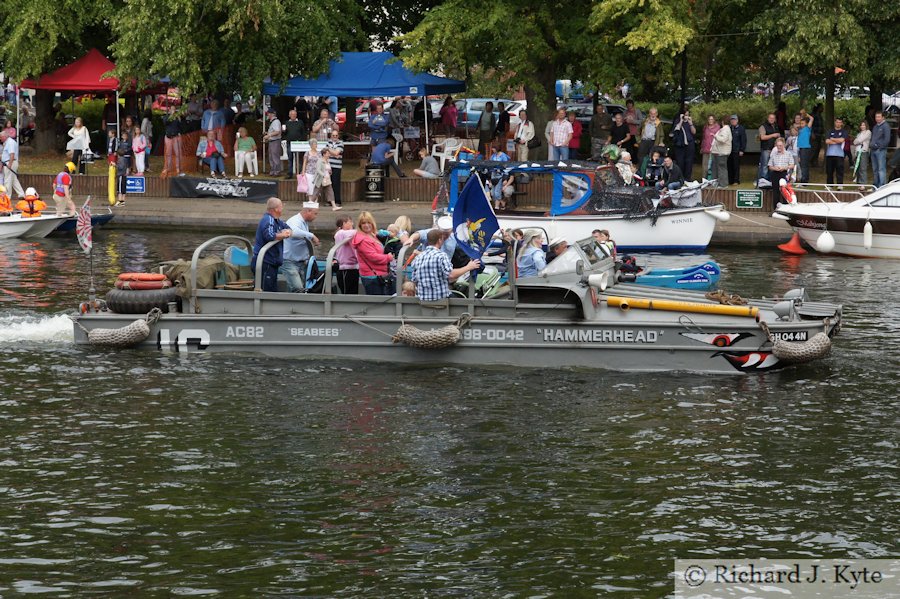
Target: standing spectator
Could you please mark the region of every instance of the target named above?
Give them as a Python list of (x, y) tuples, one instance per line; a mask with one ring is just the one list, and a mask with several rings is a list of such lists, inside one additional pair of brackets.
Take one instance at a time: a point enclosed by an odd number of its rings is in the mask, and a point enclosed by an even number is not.
[(328, 96), (327, 101), (327, 108), (329, 112), (329, 116), (331, 120), (335, 120), (339, 107), (339, 102), (337, 96)]
[(789, 129), (788, 134), (785, 140), (785, 147), (788, 152), (791, 153), (794, 159), (795, 169), (796, 174), (796, 166), (799, 162), (799, 150), (798, 146), (799, 132), (799, 128), (792, 124)]
[(452, 98), (449, 94), (445, 99), (439, 113), (441, 120), (442, 129), (444, 134), (451, 136), (455, 135), (458, 117), (458, 111)]
[[(260, 250), (268, 243), (272, 241), (281, 241), (292, 236), (292, 230), (281, 218), (284, 206), (279, 198), (273, 197), (268, 199), (266, 206), (266, 212), (260, 220), (255, 237), (251, 267), (255, 273)], [(277, 292), (277, 277), (279, 268), (283, 262), (283, 243), (279, 243), (268, 249), (263, 259), (261, 287), (262, 291)]]
[(867, 174), (869, 158), (870, 143), (872, 135), (867, 123), (864, 119), (860, 124), (860, 131), (853, 140), (853, 148), (855, 157), (854, 166), (854, 181), (860, 184), (867, 184)]
[(321, 158), (318, 151), (318, 144), (317, 139), (313, 138), (309, 140), (309, 151), (304, 156), (302, 166), (302, 174), (307, 178), (308, 190), (307, 194), (309, 199), (312, 200), (315, 186), (315, 179), (318, 163)]
[(874, 186), (877, 188), (886, 184), (887, 180), (887, 149), (890, 139), (890, 126), (884, 118), (883, 112), (879, 110), (875, 112), (874, 119), (876, 123), (872, 131), (872, 136), (870, 142), (870, 148), (874, 179), (873, 178)]
[(767, 167), (767, 174), (771, 183), (772, 203), (773, 210), (781, 201), (781, 181), (786, 180), (789, 176), (789, 172), (794, 166), (794, 160), (793, 155), (788, 152), (785, 147), (785, 140), (779, 136), (776, 140), (774, 149), (770, 152)]
[(227, 156), (220, 141), (215, 138), (215, 133), (212, 129), (208, 129), (205, 138), (201, 139), (196, 152), (202, 163), (208, 165), (210, 169), (210, 176), (215, 177), (220, 174), (222, 177), (226, 177), (224, 160)]
[(711, 150), (714, 137), (721, 127), (720, 126), (713, 115), (709, 115), (707, 119), (707, 123), (704, 127), (701, 145), (702, 169), (701, 178), (706, 179), (713, 179), (711, 160)]
[(760, 141), (760, 155), (757, 179), (764, 179), (768, 178), (768, 170), (769, 156), (775, 145), (777, 138), (781, 136), (778, 130), (775, 113), (769, 113), (765, 122), (758, 128), (758, 137)]
[(384, 107), (382, 103), (372, 100), (369, 105), (370, 109), (368, 120), (372, 145), (376, 146), (384, 142), (388, 135), (388, 129), (389, 119), (384, 113)]
[(649, 156), (653, 147), (664, 145), (664, 133), (662, 123), (658, 116), (658, 111), (656, 107), (652, 107), (649, 111), (647, 118), (645, 118), (641, 126), (640, 135), (640, 143), (637, 156), (638, 165), (642, 165), (645, 157)]
[(145, 164), (146, 152), (148, 145), (148, 141), (141, 128), (136, 126), (133, 130), (132, 149), (134, 157), (134, 170), (138, 176), (143, 176), (145, 171)]
[(117, 108), (115, 103), (114, 96), (108, 95), (105, 102), (102, 113), (102, 120), (107, 131), (111, 129), (117, 131), (118, 127), (118, 121)]
[(740, 124), (738, 115), (735, 114), (730, 116), (730, 124), (732, 132), (732, 146), (728, 161), (728, 177), (729, 185), (740, 184), (740, 173), (741, 159), (746, 149), (747, 138), (744, 126)]
[(128, 173), (133, 158), (132, 141), (131, 136), (127, 130), (123, 129), (116, 143), (116, 171), (118, 186), (118, 197), (115, 206), (121, 206), (125, 205)]
[[(165, 138), (164, 157), (164, 173), (169, 174), (177, 172), (180, 176), (184, 174), (181, 167), (181, 159), (182, 149), (181, 145), (182, 123), (180, 118), (175, 114), (176, 108), (174, 105), (169, 105), (167, 113), (163, 118)], [(174, 170), (170, 167), (175, 166)]]
[(684, 105), (682, 113), (676, 118), (671, 135), (674, 141), (674, 162), (678, 167), (684, 178), (688, 180), (692, 180), (692, 171), (696, 148), (696, 128), (693, 122), (687, 105)]
[(611, 129), (610, 143), (616, 145), (618, 148), (623, 149), (628, 146), (631, 137), (629, 125), (624, 122), (624, 117), (622, 113), (617, 113), (614, 118), (614, 123)]
[(826, 148), (825, 156), (826, 176), (826, 180), (827, 184), (833, 184), (836, 175), (838, 185), (843, 184), (844, 170), (844, 160), (845, 156), (844, 145), (849, 137), (846, 130), (843, 127), (843, 120), (837, 117), (834, 121), (834, 128), (830, 130), (825, 140)]
[(731, 153), (733, 141), (733, 137), (730, 126), (723, 116), (721, 128), (714, 135), (710, 153), (713, 164), (712, 174), (714, 179), (716, 179), (716, 186), (723, 188), (728, 186), (728, 160)]
[(233, 124), (239, 126), (239, 127), (245, 125), (247, 117), (247, 113), (244, 111), (243, 106), (241, 102), (237, 102), (235, 105), (235, 113), (234, 117)]
[(344, 146), (343, 142), (340, 138), (340, 132), (336, 125), (330, 132), (330, 138), (325, 147), (328, 151), (328, 160), (331, 167), (331, 177), (335, 203), (338, 207), (342, 207), (341, 188), (341, 182), (343, 161), (342, 160), (344, 150)]
[(490, 144), (493, 139), (497, 125), (497, 119), (496, 115), (493, 111), (494, 106), (492, 102), (488, 101), (485, 105), (484, 109), (479, 117), (476, 128), (478, 129), (479, 141), (478, 151), (484, 156), (488, 156), (490, 151)]
[(18, 180), (17, 174), (19, 165), (18, 154), (18, 144), (17, 140), (9, 135), (6, 130), (0, 131), (0, 146), (2, 146), (2, 151), (0, 151), (0, 172), (2, 176), (0, 183), (5, 186), (9, 193), (15, 192), (20, 201), (24, 197), (25, 192)]
[(579, 154), (582, 131), (582, 124), (577, 120), (575, 111), (569, 111), (567, 115), (569, 123), (571, 124), (573, 132), (568, 145), (569, 149), (569, 158), (575, 160), (579, 159)]
[(569, 157), (569, 144), (573, 135), (573, 129), (571, 124), (566, 118), (566, 114), (565, 109), (561, 108), (557, 111), (556, 118), (550, 123), (550, 130), (548, 156), (548, 160), (567, 160)]
[(319, 142), (327, 142), (330, 138), (332, 131), (337, 128), (337, 124), (330, 115), (330, 111), (326, 109), (320, 110), (320, 116), (314, 123), (312, 127), (312, 134)]
[(268, 152), (270, 161), (269, 172), (270, 176), (275, 177), (281, 176), (281, 160), (282, 150), (281, 145), (282, 129), (282, 125), (274, 110), (270, 108), (266, 111), (271, 120), (267, 131), (264, 135), (264, 140), (267, 144)]
[(284, 127), (284, 138), (287, 143), (288, 165), (288, 173), (287, 178), (292, 179), (300, 163), (301, 157), (301, 153), (291, 151), (291, 142), (303, 141), (307, 141), (307, 132), (306, 123), (299, 119), (296, 109), (289, 110), (289, 118)]
[(527, 112), (524, 110), (520, 110), (519, 115), (520, 120), (515, 133), (515, 138), (517, 150), (517, 161), (524, 162), (528, 160), (529, 150), (528, 144), (535, 137), (534, 125), (527, 117)]
[[(305, 97), (297, 97), (294, 104), (294, 109), (297, 111), (298, 119), (306, 123), (311, 123), (313, 119), (312, 107)], [(352, 115), (347, 115), (351, 118), (352, 118)]]
[(498, 104), (498, 112), (497, 123), (495, 132), (495, 136), (500, 142), (501, 148), (505, 150), (507, 146), (507, 141), (510, 128), (510, 116), (507, 110), (504, 102), (500, 101)]
[(777, 104), (775, 113), (776, 117), (776, 123), (778, 127), (780, 135), (786, 135), (786, 131), (788, 130), (788, 120), (786, 103), (782, 101)]
[(633, 100), (629, 98), (626, 102), (626, 110), (624, 114), (624, 122), (628, 125), (630, 137), (628, 141), (628, 145), (623, 148), (634, 154), (640, 135), (640, 126), (644, 119), (644, 115), (640, 110), (636, 108)]
[(324, 197), (332, 207), (332, 211), (337, 211), (342, 208), (336, 204), (333, 189), (331, 174), (331, 167), (329, 161), (329, 153), (327, 148), (323, 148), (317, 164), (313, 183), (312, 200), (318, 203), (320, 198)]
[(250, 177), (255, 177), (258, 173), (257, 147), (254, 139), (248, 135), (248, 130), (244, 127), (240, 127), (238, 131), (238, 136), (234, 145), (235, 165), (235, 177), (241, 177), (243, 173), (245, 163)]
[(801, 117), (801, 127), (798, 133), (796, 146), (798, 150), (799, 164), (799, 172), (797, 178), (800, 183), (809, 183), (809, 173), (812, 154), (811, 135), (812, 130), (810, 124), (813, 118), (812, 116), (806, 115)]
[(315, 220), (318, 215), (319, 207), (316, 202), (304, 202), (301, 211), (288, 219), (286, 223), (292, 234), (283, 242), (283, 262), (279, 270), (285, 279), (287, 291), (293, 293), (303, 292), (306, 288), (306, 274), (309, 261), (315, 258), (312, 246), (320, 244), (319, 238), (310, 231), (309, 223)]
[(590, 122), (589, 127), (589, 132), (591, 140), (591, 160), (600, 161), (603, 148), (609, 143), (610, 137), (610, 132), (613, 122), (612, 118), (603, 103), (598, 103)]
[[(335, 258), (338, 263), (337, 283), (341, 293), (354, 295), (358, 294), (359, 276), (359, 266), (356, 253), (349, 242), (335, 250)], [(357, 233), (353, 226), (353, 218), (347, 215), (339, 216), (336, 222), (337, 229), (334, 235), (335, 246), (346, 239), (352, 239)]]
[(85, 167), (82, 161), (82, 157), (85, 151), (90, 151), (90, 135), (88, 129), (83, 125), (81, 117), (76, 117), (73, 126), (68, 132), (68, 137), (72, 139), (67, 145), (67, 149), (71, 150), (71, 156), (72, 160), (77, 166), (77, 172), (82, 175), (85, 174)]
[(143, 115), (140, 127), (142, 133), (146, 139), (147, 145), (145, 153), (145, 172), (150, 172), (150, 167), (149, 158), (152, 153), (154, 139), (152, 121), (152, 109), (146, 109)]
[(222, 137), (222, 130), (224, 126), (224, 122), (222, 114), (219, 110), (219, 105), (217, 100), (213, 100), (208, 108), (202, 113), (200, 129), (205, 137), (208, 132), (213, 132), (213, 138), (221, 143)]
[(811, 135), (811, 159), (810, 166), (814, 168), (819, 166), (819, 156), (821, 151), (825, 130), (824, 131), (823, 105), (820, 103), (815, 106), (811, 114), (812, 120), (810, 124), (812, 128)]
[(201, 103), (197, 98), (196, 94), (190, 94), (185, 116), (185, 127), (184, 132), (188, 133), (199, 130), (203, 112)]

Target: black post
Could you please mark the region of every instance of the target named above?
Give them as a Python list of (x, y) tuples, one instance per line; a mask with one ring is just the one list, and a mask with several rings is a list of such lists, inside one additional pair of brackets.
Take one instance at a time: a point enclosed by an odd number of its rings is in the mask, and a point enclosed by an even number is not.
[(679, 110), (680, 111), (686, 101), (687, 70), (687, 47), (682, 51), (681, 60), (681, 79), (680, 84), (681, 96)]

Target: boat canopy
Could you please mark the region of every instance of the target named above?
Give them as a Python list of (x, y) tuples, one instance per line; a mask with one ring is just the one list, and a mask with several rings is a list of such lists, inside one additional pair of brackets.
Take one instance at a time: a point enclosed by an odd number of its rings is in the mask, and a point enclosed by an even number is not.
[(560, 216), (574, 212), (584, 207), (592, 197), (596, 187), (616, 184), (616, 170), (608, 165), (598, 166), (594, 164), (575, 161), (557, 162), (526, 162), (474, 160), (451, 162), (448, 175), (449, 208), (452, 213), (458, 199), (461, 188), (460, 183), (466, 181), (471, 174), (475, 173), (485, 181), (504, 179), (511, 175), (531, 176), (545, 174), (552, 177), (552, 184), (550, 216)]

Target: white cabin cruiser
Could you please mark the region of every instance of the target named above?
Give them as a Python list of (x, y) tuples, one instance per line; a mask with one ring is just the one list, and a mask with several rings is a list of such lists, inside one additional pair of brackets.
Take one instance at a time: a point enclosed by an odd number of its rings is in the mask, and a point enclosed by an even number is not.
[[(840, 191), (836, 185), (798, 184), (795, 188), (813, 192), (818, 202), (783, 204), (776, 208), (775, 215), (786, 220), (802, 239), (818, 251), (860, 257), (871, 257), (900, 259), (900, 178), (864, 195), (861, 191), (856, 192), (858, 198), (849, 202), (838, 201), (837, 194), (860, 189), (857, 185), (844, 185)], [(871, 187), (864, 187), (862, 191), (870, 191)]]

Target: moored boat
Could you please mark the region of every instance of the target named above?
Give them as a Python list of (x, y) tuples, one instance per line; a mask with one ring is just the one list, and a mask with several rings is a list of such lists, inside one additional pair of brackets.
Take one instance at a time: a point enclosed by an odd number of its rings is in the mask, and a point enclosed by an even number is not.
[(663, 268), (649, 267), (637, 273), (630, 273), (620, 272), (617, 279), (621, 282), (631, 282), (642, 285), (679, 289), (708, 290), (714, 288), (718, 282), (721, 271), (716, 263), (710, 261), (702, 264), (681, 268)]
[[(834, 253), (852, 256), (900, 259), (900, 178), (876, 190), (866, 187), (847, 185), (797, 184), (796, 188), (813, 192), (818, 202), (782, 204), (775, 209), (776, 216), (785, 219), (803, 241), (821, 253)], [(838, 195), (853, 194), (857, 199), (847, 202), (838, 200)]]
[[(92, 213), (91, 218), (91, 226), (95, 229), (109, 223), (115, 216), (111, 209), (107, 208), (108, 212), (96, 214)], [(71, 217), (64, 221), (55, 231), (62, 233), (75, 231), (77, 223), (77, 216), (75, 217)]]
[(11, 239), (16, 238), (35, 239), (44, 238), (56, 229), (62, 223), (67, 220), (67, 216), (44, 215), (33, 217), (23, 218), (20, 214), (16, 213), (9, 216), (0, 217), (0, 239)]
[[(826, 354), (842, 320), (841, 305), (810, 302), (803, 290), (794, 290), (781, 300), (752, 300), (745, 305), (725, 305), (700, 293), (615, 283), (615, 262), (597, 251), (590, 238), (573, 245), (534, 277), (512, 278), (489, 294), (477, 298), (472, 281), (467, 297), (453, 297), (437, 303), (422, 303), (417, 297), (341, 295), (328, 283), (320, 294), (298, 294), (222, 288), (181, 289), (181, 307), (170, 301), (165, 312), (138, 319), (83, 303), (80, 315), (74, 316), (76, 344), (106, 343), (133, 325), (145, 331), (128, 342), (136, 347), (167, 352), (257, 352), (274, 356), (373, 360), (404, 363), (606, 368), (627, 371), (688, 371), (710, 373), (759, 372), (817, 359)], [(202, 254), (219, 243), (237, 243), (249, 249), (250, 240), (224, 235), (200, 245), (191, 257), (189, 281), (197, 281), (197, 267)], [(332, 281), (333, 257), (338, 243), (325, 261), (325, 281)], [(263, 260), (259, 258), (254, 289), (260, 289)], [(398, 272), (397, 289), (401, 288), (405, 273)], [(507, 272), (514, 272), (510, 257)]]
[(708, 183), (687, 185), (684, 189), (660, 195), (655, 189), (624, 184), (616, 168), (607, 165), (573, 162), (502, 162), (478, 161), (452, 163), (449, 172), (449, 209), (453, 210), (461, 187), (460, 182), (474, 172), (484, 179), (515, 176), (515, 194), (540, 202), (540, 208), (531, 210), (513, 209), (498, 210), (496, 214), (501, 226), (506, 229), (542, 228), (552, 237), (564, 237), (570, 244), (590, 236), (594, 229), (608, 229), (620, 251), (700, 252), (708, 246), (717, 223), (731, 218), (722, 204), (705, 205), (702, 200), (702, 190)]

